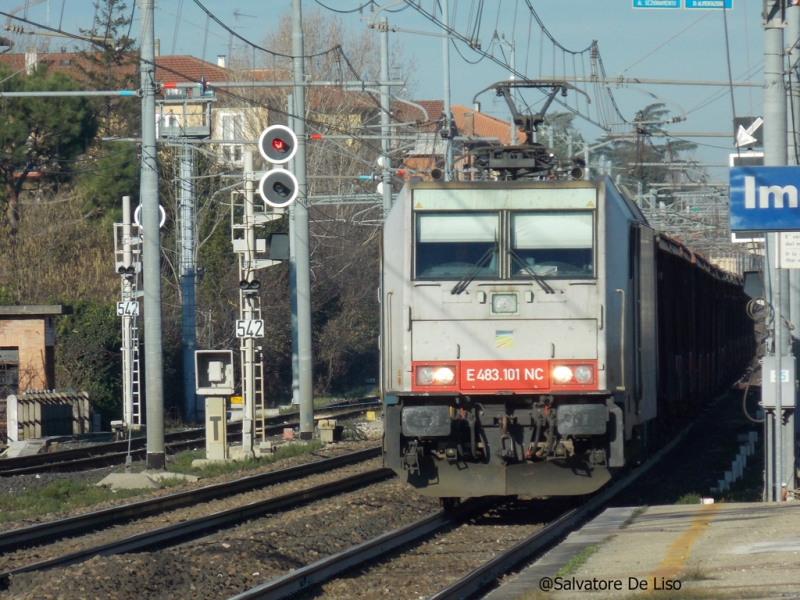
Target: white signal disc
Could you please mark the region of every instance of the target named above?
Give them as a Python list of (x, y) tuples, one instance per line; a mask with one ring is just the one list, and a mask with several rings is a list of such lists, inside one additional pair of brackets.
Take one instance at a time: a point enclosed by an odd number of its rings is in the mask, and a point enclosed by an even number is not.
[[(266, 204), (274, 208), (283, 208), (287, 207), (294, 202), (297, 197), (299, 189), (299, 184), (294, 174), (287, 170), (283, 169), (272, 169), (264, 174), (260, 180), (258, 189), (259, 193)], [(269, 180), (279, 176), (288, 176), (294, 186), (292, 194), (284, 202), (280, 203), (269, 199), (266, 186)]]
[[(142, 209), (142, 205), (141, 204), (135, 209), (133, 219), (135, 225), (141, 227), (140, 221), (140, 217)], [(165, 223), (166, 219), (166, 214), (164, 208), (159, 204), (160, 219), (159, 228), (163, 227)]]

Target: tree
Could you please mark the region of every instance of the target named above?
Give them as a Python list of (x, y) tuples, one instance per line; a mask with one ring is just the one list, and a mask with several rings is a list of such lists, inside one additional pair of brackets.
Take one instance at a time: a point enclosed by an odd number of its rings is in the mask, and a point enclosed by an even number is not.
[[(674, 121), (669, 116), (670, 112), (663, 103), (654, 103), (639, 111), (636, 117), (631, 123), (635, 136), (631, 139), (622, 139), (612, 136), (605, 136), (597, 142), (607, 144), (604, 148), (595, 150), (592, 159), (593, 163), (604, 157), (611, 160), (612, 166), (621, 176), (621, 182), (626, 185), (634, 185), (639, 182), (646, 184), (670, 182), (675, 173), (665, 164), (678, 158), (680, 153), (688, 152), (696, 149), (696, 144), (682, 140), (669, 140), (665, 143), (656, 143), (653, 134), (664, 130), (665, 125)], [(650, 163), (666, 163), (663, 165), (654, 166)]]
[[(0, 104), (4, 125), (0, 134), (0, 171), (8, 225), (12, 234), (16, 232), (20, 218), (19, 197), (26, 179), (33, 172), (40, 172), (43, 177), (54, 178), (69, 170), (70, 161), (84, 152), (93, 139), (97, 129), (96, 122), (86, 99), (71, 97), (44, 97), (2, 98)], [(48, 73), (46, 67), (40, 65), (30, 74), (12, 74), (4, 69), (0, 69), (0, 79), (4, 80), (1, 91), (63, 91), (79, 89), (78, 83), (61, 72)]]
[[(583, 149), (584, 141), (581, 134), (574, 125), (575, 114), (570, 112), (553, 112), (546, 115), (544, 128), (540, 126), (539, 141), (549, 145), (559, 160), (565, 162), (576, 155), (583, 156)], [(570, 146), (572, 152), (570, 156)]]
[(121, 414), (121, 362), (120, 358), (121, 332), (113, 303), (96, 300), (72, 300), (65, 298), (60, 303), (73, 306), (73, 313), (56, 319), (56, 384), (59, 389), (71, 388), (88, 392), (93, 406), (114, 418)]
[[(93, 38), (97, 47), (91, 50), (79, 52), (80, 60), (76, 61), (76, 68), (90, 90), (111, 90), (134, 89), (139, 87), (137, 68), (138, 61), (135, 50), (135, 39), (127, 36), (130, 31), (131, 17), (128, 12), (128, 5), (122, 0), (99, 0), (94, 3), (95, 13), (94, 20), (91, 28), (87, 30), (81, 29), (82, 35)], [(91, 104), (98, 117), (99, 123), (99, 132), (101, 136), (125, 136), (134, 134), (139, 130), (140, 116), (140, 102), (137, 98), (115, 97), (94, 98)]]

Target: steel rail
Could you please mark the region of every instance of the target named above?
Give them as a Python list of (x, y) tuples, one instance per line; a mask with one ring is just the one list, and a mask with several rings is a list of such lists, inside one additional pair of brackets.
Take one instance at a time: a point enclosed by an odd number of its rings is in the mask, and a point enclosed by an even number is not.
[(18, 548), (35, 545), (41, 541), (59, 539), (78, 531), (97, 530), (126, 521), (143, 518), (166, 511), (239, 494), (283, 482), (338, 468), (380, 456), (381, 448), (378, 446), (371, 448), (301, 465), (245, 477), (196, 489), (131, 503), (70, 517), (41, 523), (0, 533), (0, 553), (5, 553)]
[(212, 534), (218, 530), (225, 529), (285, 508), (292, 508), (304, 503), (317, 500), (332, 495), (345, 492), (353, 488), (370, 485), (394, 476), (394, 472), (389, 469), (381, 468), (352, 476), (337, 481), (308, 488), (259, 502), (252, 503), (124, 538), (113, 542), (81, 550), (55, 558), (22, 566), (0, 574), (0, 590), (9, 586), (11, 576), (27, 572), (42, 571), (83, 562), (95, 556), (109, 556), (126, 553), (160, 549)]
[(230, 600), (277, 600), (315, 586), (340, 573), (359, 565), (365, 561), (382, 557), (401, 546), (419, 539), (458, 521), (483, 508), (491, 499), (482, 498), (469, 500), (451, 511), (442, 510), (399, 529), (391, 531), (372, 539), (327, 557), (230, 598)]
[[(384, 556), (398, 547), (427, 535), (468, 514), (490, 502), (492, 498), (476, 498), (467, 501), (454, 511), (441, 511), (403, 528), (390, 532), (301, 568), (230, 598), (229, 600), (277, 600), (311, 588), (331, 578), (368, 560)], [(507, 571), (547, 545), (558, 539), (648, 470), (683, 439), (693, 425), (689, 425), (671, 441), (646, 462), (605, 491), (595, 496), (582, 507), (570, 510), (541, 530), (472, 572), (464, 578), (434, 595), (428, 600), (460, 600), (485, 587)]]
[[(93, 445), (88, 447), (64, 450), (33, 455), (0, 459), (0, 476), (3, 476), (5, 472), (40, 465), (63, 462), (126, 450), (128, 446), (128, 440)], [(177, 441), (204, 436), (204, 429), (196, 428), (168, 434), (164, 437), (169, 441)], [(145, 446), (146, 438), (131, 438), (131, 448), (136, 449)]]
[[(128, 453), (128, 440), (84, 448), (53, 452), (23, 457), (0, 459), (0, 477), (7, 477), (47, 472), (63, 472), (89, 469), (124, 464)], [(205, 442), (205, 429), (197, 428), (165, 435), (166, 449), (173, 453), (192, 447), (203, 446)], [(146, 456), (146, 438), (137, 438), (131, 441), (131, 456), (138, 459)], [(299, 426), (299, 421), (290, 421), (267, 426), (264, 431), (269, 435), (278, 435), (286, 428), (293, 428)], [(315, 419), (336, 417), (344, 418), (364, 412), (363, 403), (361, 408), (355, 408), (327, 416), (318, 414)], [(241, 434), (241, 422), (229, 423), (228, 439)], [(285, 419), (287, 415), (282, 415), (274, 420)], [(338, 410), (338, 406), (331, 409)]]
[(474, 570), (458, 581), (431, 596), (426, 600), (461, 600), (476, 594), (513, 568), (522, 563), (553, 542), (562, 538), (607, 502), (645, 473), (682, 440), (694, 424), (685, 428), (668, 444), (662, 448), (648, 460), (609, 488), (593, 497), (582, 507), (570, 510), (551, 523)]

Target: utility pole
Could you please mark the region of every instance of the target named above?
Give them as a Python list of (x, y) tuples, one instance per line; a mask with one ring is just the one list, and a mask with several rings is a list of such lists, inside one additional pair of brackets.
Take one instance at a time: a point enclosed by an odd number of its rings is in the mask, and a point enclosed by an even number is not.
[[(798, 75), (800, 67), (800, 6), (793, 5), (786, 8), (786, 22), (785, 37), (787, 57), (787, 73), (790, 83), (788, 95), (790, 117), (787, 137), (789, 165), (800, 165), (800, 158), (798, 154), (800, 150), (800, 85), (798, 85)], [(800, 324), (800, 269), (790, 269), (789, 274), (790, 286), (790, 315), (789, 320), (794, 324)], [(797, 346), (797, 334), (794, 334), (791, 345), (796, 356), (799, 349)]]
[(311, 317), (310, 263), (306, 161), (305, 89), (304, 84), (304, 46), (302, 26), (302, 0), (293, 0), (292, 29), (293, 79), (293, 95), (295, 100), (294, 121), (298, 144), (294, 162), (295, 168), (294, 173), (298, 182), (298, 198), (295, 204), (295, 237), (292, 241), (295, 245), (297, 294), (299, 395), (300, 397), (300, 438), (305, 440), (313, 438), (314, 424)]
[(184, 415), (187, 422), (191, 423), (196, 421), (196, 392), (195, 369), (196, 331), (196, 288), (195, 237), (194, 224), (195, 220), (193, 176), (194, 150), (190, 144), (184, 143), (181, 147), (179, 200), (180, 222), (180, 258), (183, 362), (184, 396)]
[(155, 123), (155, 62), (154, 39), (154, 0), (140, 0), (141, 20), (142, 28), (140, 58), (142, 104), (142, 132), (140, 190), (142, 214), (145, 357), (147, 440), (146, 469), (151, 470), (163, 470), (165, 465), (163, 402), (163, 377), (160, 261), (161, 257), (157, 153)]
[[(780, 233), (767, 233), (767, 267), (768, 301), (773, 310), (773, 347), (768, 349), (774, 360), (775, 381), (771, 382), (769, 376), (764, 377), (763, 386), (775, 385), (775, 412), (767, 411), (765, 425), (766, 463), (766, 501), (784, 501), (784, 491), (789, 483), (788, 478), (794, 478), (794, 450), (785, 454), (784, 441), (787, 433), (783, 421), (784, 414), (782, 392), (782, 373), (791, 358), (786, 351), (788, 332), (784, 324), (784, 306), (789, 285), (784, 285), (782, 271), (779, 267)], [(787, 165), (786, 106), (786, 95), (783, 76), (783, 41), (784, 13), (782, 0), (764, 0), (764, 30), (765, 76), (763, 100), (764, 110), (764, 166), (783, 166)], [(764, 369), (767, 373), (772, 369)]]
[[(297, 293), (296, 240), (295, 208), (298, 204), (294, 201), (288, 208), (290, 249), (289, 254), (289, 273), (291, 328), (292, 336), (292, 405), (299, 408), (300, 400), (298, 342)], [(294, 98), (293, 94), (287, 94), (288, 127), (296, 132), (294, 114)], [(292, 172), (296, 172), (295, 163), (295, 157), (288, 162), (288, 169)]]
[[(381, 172), (383, 207), (383, 215), (385, 219), (392, 207), (392, 177), (389, 153), (390, 149), (390, 108), (389, 89), (388, 85), (382, 85), (380, 89), (382, 150), (381, 163)], [(380, 79), (386, 83), (389, 78), (389, 55), (388, 18), (382, 17), (380, 27), (380, 56), (381, 62)]]
[[(444, 181), (451, 181), (453, 178), (453, 153), (452, 140), (450, 133), (452, 129), (451, 124), (452, 120), (450, 90), (450, 68), (449, 51), (450, 37), (443, 37), (443, 68), (444, 90), (444, 109), (445, 117), (444, 128), (446, 129), (448, 137), (445, 150)], [(443, 0), (442, 5), (442, 18), (445, 26), (449, 27), (449, 0)]]

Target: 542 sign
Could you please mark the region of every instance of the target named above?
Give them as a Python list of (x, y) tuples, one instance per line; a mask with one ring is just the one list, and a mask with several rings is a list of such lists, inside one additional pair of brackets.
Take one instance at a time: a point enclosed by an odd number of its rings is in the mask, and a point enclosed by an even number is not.
[(136, 301), (126, 301), (124, 302), (118, 302), (116, 306), (116, 312), (117, 316), (130, 317), (139, 316), (139, 303)]
[(261, 318), (256, 320), (236, 320), (236, 338), (264, 338), (264, 322)]

